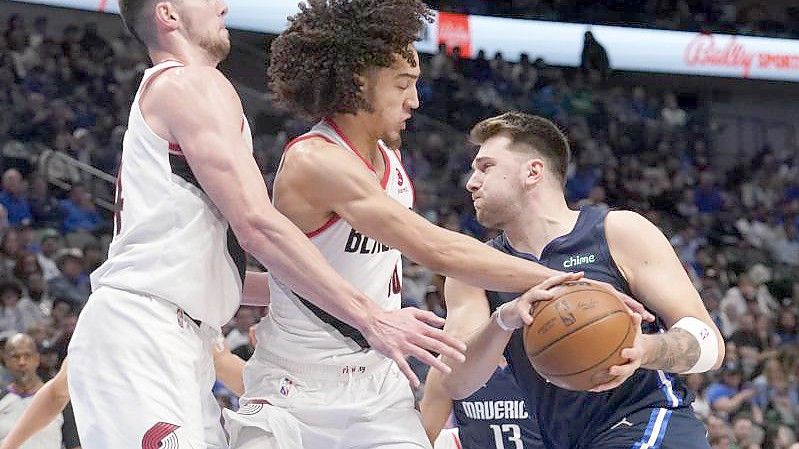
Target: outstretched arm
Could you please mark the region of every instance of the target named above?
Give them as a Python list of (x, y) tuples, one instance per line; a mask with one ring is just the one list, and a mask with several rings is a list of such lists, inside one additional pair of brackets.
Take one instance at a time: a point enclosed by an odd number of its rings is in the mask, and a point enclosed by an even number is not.
[(317, 209), (332, 211), (360, 232), (372, 239), (399, 250), (407, 257), (439, 273), (466, 281), (473, 285), (490, 290), (512, 292), (524, 291), (557, 272), (544, 266), (505, 254), (468, 236), (436, 226), (387, 195), (371, 173), (364, 169), (354, 157), (342, 153), (340, 148), (321, 139), (309, 139), (296, 143), (284, 156), (282, 168), (278, 175), (283, 191), (292, 191)]
[[(373, 348), (393, 359), (415, 386), (418, 380), (405, 359), (409, 354), (439, 369), (449, 369), (430, 355), (429, 350), (457, 357), (464, 346), (433, 326), (441, 326), (444, 322), (432, 313), (415, 310), (384, 311), (373, 301), (341, 277), (299, 229), (272, 206), (263, 177), (241, 132), (242, 106), (233, 86), (218, 70), (206, 67), (188, 66), (168, 70), (153, 80), (141, 103), (142, 112), (155, 131), (162, 130), (162, 137), (180, 145), (189, 166), (204, 191), (225, 218), (242, 247), (298, 294), (361, 332)], [(157, 104), (148, 104), (147, 98), (158, 98)]]
[(35, 394), (30, 404), (19, 419), (14, 425), (8, 435), (0, 444), (0, 449), (19, 449), (29, 438), (52, 422), (62, 412), (69, 402), (69, 395), (67, 385), (66, 365), (68, 361), (64, 360), (63, 364), (55, 377), (46, 383)]

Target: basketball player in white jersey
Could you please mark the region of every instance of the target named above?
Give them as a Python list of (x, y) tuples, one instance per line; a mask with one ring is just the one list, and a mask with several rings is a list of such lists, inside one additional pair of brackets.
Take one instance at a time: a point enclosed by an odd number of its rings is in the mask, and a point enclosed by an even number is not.
[[(411, 211), (415, 194), (397, 149), (405, 122), (419, 105), (415, 83), (420, 76), (418, 56), (412, 45), (430, 11), (419, 0), (313, 0), (301, 5), (301, 12), (290, 18), (289, 28), (274, 41), (269, 69), (276, 95), (289, 109), (320, 120), (316, 127), (287, 145), (275, 183), (274, 205), (304, 231), (333, 267), (385, 310), (399, 309), (403, 254), (439, 272), (505, 291), (524, 291), (556, 272), (500, 253), (471, 238), (436, 227)], [(257, 350), (245, 368), (245, 406), (237, 413), (226, 413), (232, 449), (293, 448), (318, 449), (339, 448), (428, 448), (430, 444), (422, 427), (408, 382), (401, 378), (397, 364), (374, 351), (358, 331), (316, 308), (302, 293), (276, 278), (269, 279), (272, 300), (269, 317), (258, 326)]]
[(229, 38), (223, 20), (228, 8), (221, 0), (120, 0), (121, 15), (133, 34), (147, 46), (154, 66), (146, 71), (131, 108), (117, 187), (118, 214), (108, 260), (91, 275), (93, 293), (81, 315), (69, 348), (69, 382), (79, 433), (85, 449), (218, 448), (227, 446), (219, 421), (219, 409), (210, 392), (214, 378), (209, 346), (218, 339), (220, 327), (232, 317), (240, 302), (243, 284), (252, 284), (256, 290), (266, 288), (264, 275), (245, 277), (245, 251), (253, 255), (277, 277), (314, 303), (358, 329), (378, 349), (403, 363), (405, 355), (416, 355), (442, 369), (448, 368), (427, 354), (426, 349), (445, 352), (456, 358), (464, 346), (428, 324), (439, 325), (444, 321), (420, 310), (386, 312), (337, 274), (302, 233), (270, 205), (265, 184), (252, 156), (251, 138), (239, 99), (231, 84), (215, 67), (229, 53)]

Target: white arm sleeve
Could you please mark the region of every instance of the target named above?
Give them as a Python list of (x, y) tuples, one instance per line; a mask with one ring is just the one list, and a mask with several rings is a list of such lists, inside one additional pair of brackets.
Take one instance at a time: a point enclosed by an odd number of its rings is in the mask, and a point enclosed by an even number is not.
[(698, 373), (702, 373), (711, 370), (715, 364), (718, 357), (718, 339), (716, 334), (711, 327), (697, 318), (688, 316), (682, 318), (675, 323), (671, 328), (679, 328), (686, 331), (695, 337), (699, 344), (700, 352), (699, 358), (695, 365), (681, 374)]

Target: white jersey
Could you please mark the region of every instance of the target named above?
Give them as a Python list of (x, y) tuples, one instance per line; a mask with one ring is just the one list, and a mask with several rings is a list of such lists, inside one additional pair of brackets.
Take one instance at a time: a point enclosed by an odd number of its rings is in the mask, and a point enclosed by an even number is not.
[[(175, 304), (193, 318), (216, 328), (228, 322), (238, 308), (241, 297), (246, 258), (228, 223), (200, 186), (177, 144), (168, 142), (153, 132), (144, 119), (139, 106), (139, 99), (144, 87), (155, 74), (183, 64), (175, 61), (166, 61), (148, 69), (145, 73), (131, 108), (128, 126), (123, 143), (123, 154), (116, 187), (117, 213), (115, 217), (115, 233), (106, 262), (91, 274), (92, 291), (104, 286), (154, 296)], [(252, 139), (247, 121), (242, 118), (242, 134), (251, 150)]]
[[(33, 400), (33, 396), (22, 396), (10, 391), (0, 400), (0, 442), (6, 437)], [(62, 449), (62, 427), (64, 420), (62, 414), (59, 413), (56, 418), (35, 434), (20, 447), (20, 449)]]
[[(371, 354), (375, 351), (363, 351), (369, 345), (357, 330), (333, 317), (299, 296), (283, 283), (270, 276), (271, 305), (268, 316), (257, 328), (259, 345), (263, 341), (265, 351), (289, 360), (301, 360), (305, 363), (333, 363), (335, 358), (355, 354)], [(402, 261), (400, 252), (360, 233), (347, 222), (334, 214), (323, 226), (307, 235), (334, 269), (345, 279), (385, 310), (400, 309), (401, 297)], [(413, 185), (403, 167), (398, 153), (379, 142), (378, 146), (385, 164), (385, 171), (380, 183), (387, 195), (408, 208), (413, 207), (414, 195)], [(310, 138), (322, 138), (361, 158), (365, 165), (364, 169), (375, 170), (352, 147), (345, 136), (340, 133), (332, 121), (323, 121), (314, 126), (311, 130), (288, 144), (285, 151), (290, 151), (293, 143)]]

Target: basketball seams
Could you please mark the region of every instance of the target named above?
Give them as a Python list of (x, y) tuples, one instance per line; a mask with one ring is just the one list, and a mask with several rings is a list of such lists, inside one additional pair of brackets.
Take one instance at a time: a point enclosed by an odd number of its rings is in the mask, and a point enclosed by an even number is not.
[[(564, 377), (568, 377), (581, 374), (597, 367), (615, 355), (620, 349), (627, 339), (633, 326), (632, 320), (627, 326), (627, 330), (624, 336), (614, 350), (610, 352), (608, 356), (591, 366), (576, 372), (564, 374), (556, 374), (539, 372), (542, 375), (548, 375), (561, 378)], [(605, 319), (617, 313), (623, 313), (625, 312), (615, 311), (599, 319)], [(568, 334), (560, 338), (562, 339), (570, 336), (573, 334)], [(551, 348), (550, 344), (545, 350)], [(600, 320), (594, 320), (591, 324)], [(543, 350), (539, 352), (539, 354), (544, 351)]]
[[(563, 290), (553, 292), (556, 298), (532, 305), (533, 324), (524, 328), (522, 340), (530, 362), (537, 372), (563, 388), (581, 390), (591, 389), (593, 385), (593, 374), (612, 365), (623, 363), (620, 359), (620, 349), (631, 345), (628, 341), (635, 331), (632, 320), (628, 316), (627, 308), (613, 292), (602, 286), (579, 281), (562, 285)], [(572, 352), (584, 355), (585, 359), (571, 359)], [(545, 335), (535, 334), (543, 331)], [(563, 326), (557, 320), (559, 316)], [(622, 325), (626, 329), (621, 332)], [(587, 368), (584, 363), (591, 364)]]
[[(578, 332), (586, 327), (603, 320), (609, 317), (618, 313), (627, 313), (620, 310), (613, 310), (584, 323), (578, 327), (574, 328), (570, 332), (563, 335), (554, 340), (544, 347), (540, 349), (534, 353), (528, 353), (530, 357), (535, 357), (539, 355), (545, 351), (549, 349), (557, 343), (570, 336)], [(627, 334), (625, 334), (625, 339), (629, 332), (629, 328)]]

